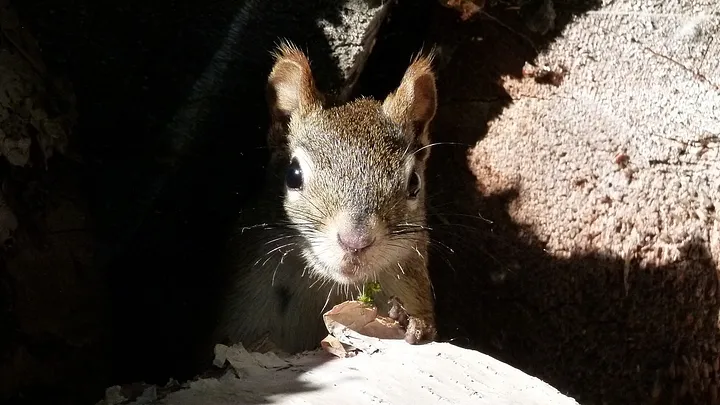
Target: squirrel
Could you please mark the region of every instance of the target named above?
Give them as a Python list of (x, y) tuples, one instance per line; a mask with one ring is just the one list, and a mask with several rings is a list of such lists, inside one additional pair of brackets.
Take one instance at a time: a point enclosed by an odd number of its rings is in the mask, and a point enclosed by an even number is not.
[(279, 350), (290, 354), (316, 348), (327, 332), (322, 321), (323, 311), (359, 292), (367, 282), (377, 281), (381, 290), (374, 299), (379, 311), (384, 311), (404, 327), (406, 341), (412, 345), (436, 340), (434, 296), (428, 270), (429, 229), (426, 224), (425, 191), (425, 167), (429, 154), (429, 128), (437, 109), (436, 81), (432, 66), (433, 54), (415, 56), (397, 88), (382, 101), (364, 97), (330, 106), (316, 87), (308, 58), (297, 46), (285, 40), (274, 51), (274, 64), (268, 78), (267, 95), (271, 121), (267, 141), (270, 154), (265, 191), (259, 195), (253, 209), (240, 220), (237, 234), (230, 242), (231, 281), (215, 339), (232, 344), (240, 342), (251, 351)]

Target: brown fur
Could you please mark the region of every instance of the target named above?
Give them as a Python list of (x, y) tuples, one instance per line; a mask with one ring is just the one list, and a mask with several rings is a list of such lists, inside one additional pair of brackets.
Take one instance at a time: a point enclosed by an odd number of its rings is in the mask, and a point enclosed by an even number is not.
[[(352, 299), (367, 280), (378, 280), (383, 291), (376, 300), (382, 312), (390, 309), (384, 304), (395, 298), (401, 302), (409, 317), (406, 340), (413, 343), (435, 339), (434, 301), (427, 266), (428, 237), (427, 233), (424, 188), (415, 196), (410, 191), (410, 178), (416, 174), (423, 186), (429, 138), (428, 127), (435, 114), (436, 100), (435, 78), (429, 57), (418, 57), (413, 60), (397, 89), (382, 102), (364, 98), (331, 108), (323, 107), (323, 97), (315, 87), (309, 61), (299, 49), (290, 43), (283, 43), (275, 55), (276, 61), (268, 80), (268, 99), (272, 120), (268, 141), (273, 155), (266, 191), (241, 223), (242, 233), (232, 246), (234, 273), (225, 313), (220, 326), (220, 339), (242, 343), (251, 349), (272, 348), (295, 352), (316, 347), (325, 334), (321, 312), (346, 299)], [(349, 276), (339, 270), (347, 255), (340, 253), (333, 238), (337, 229), (345, 229), (359, 214), (379, 240), (362, 257)], [(302, 162), (303, 188), (299, 191), (289, 190), (284, 179), (292, 158)], [(269, 340), (271, 346), (261, 346)]]

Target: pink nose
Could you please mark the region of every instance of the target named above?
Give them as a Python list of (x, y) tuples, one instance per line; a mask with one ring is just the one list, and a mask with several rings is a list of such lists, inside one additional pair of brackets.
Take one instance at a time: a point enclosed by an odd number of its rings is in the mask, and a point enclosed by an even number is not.
[(352, 231), (340, 231), (338, 234), (338, 242), (344, 249), (348, 251), (355, 252), (362, 250), (370, 246), (374, 242), (374, 238), (368, 233), (361, 231), (354, 230)]

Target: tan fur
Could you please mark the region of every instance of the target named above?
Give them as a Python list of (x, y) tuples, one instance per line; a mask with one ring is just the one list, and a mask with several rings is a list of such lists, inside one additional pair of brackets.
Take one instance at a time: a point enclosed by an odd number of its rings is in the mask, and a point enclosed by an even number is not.
[(418, 55), (412, 62), (405, 74), (398, 89), (387, 97), (383, 105), (383, 110), (398, 124), (402, 126), (409, 126), (419, 122), (424, 123), (424, 127), (419, 129), (424, 137), (423, 143), (427, 144), (429, 132), (427, 127), (433, 119), (436, 112), (437, 95), (435, 83), (435, 77), (432, 67), (433, 54), (426, 56)]
[(270, 148), (277, 148), (279, 143), (292, 112), (304, 114), (322, 107), (323, 98), (316, 88), (309, 61), (298, 47), (284, 40), (273, 55), (276, 61), (268, 78), (267, 99), (270, 109), (272, 124), (268, 140)]
[(321, 107), (322, 97), (316, 90), (309, 62), (303, 53), (295, 45), (288, 43), (283, 43), (275, 54), (276, 62), (268, 78), (269, 88), (275, 96), (269, 100), (273, 112), (276, 118), (280, 115), (287, 115), (291, 112), (296, 110), (301, 113), (305, 113)]
[[(321, 317), (323, 311), (344, 300), (355, 298), (365, 281), (374, 280), (381, 282), (382, 294), (376, 299), (381, 311), (388, 312), (387, 302), (394, 296), (402, 303), (410, 318), (406, 340), (412, 343), (435, 339), (434, 301), (427, 266), (428, 236), (427, 232), (424, 187), (416, 195), (411, 192), (411, 179), (416, 173), (423, 187), (429, 124), (434, 117), (437, 98), (430, 57), (418, 57), (413, 60), (397, 89), (382, 102), (365, 98), (331, 108), (323, 107), (323, 97), (316, 89), (308, 60), (298, 48), (287, 42), (280, 45), (268, 82), (268, 100), (272, 121), (268, 140), (273, 156), (267, 175), (268, 189), (241, 221), (239, 238), (232, 245), (234, 275), (218, 338), (232, 343), (241, 342), (251, 348), (260, 349), (260, 342), (272, 342), (271, 348), (294, 352), (317, 347), (325, 334)], [(366, 218), (379, 240), (363, 254), (360, 261), (347, 265), (347, 256), (334, 239), (337, 230), (355, 223), (347, 218)], [(284, 179), (292, 158), (297, 160), (302, 168), (304, 182), (301, 190), (287, 188)], [(343, 268), (352, 269), (348, 275), (339, 271)]]

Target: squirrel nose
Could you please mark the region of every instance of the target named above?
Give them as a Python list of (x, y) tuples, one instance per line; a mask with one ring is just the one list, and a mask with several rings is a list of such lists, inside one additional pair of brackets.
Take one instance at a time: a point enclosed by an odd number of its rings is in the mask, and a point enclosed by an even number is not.
[(367, 232), (355, 230), (350, 231), (342, 231), (338, 232), (338, 242), (345, 251), (357, 252), (371, 246), (375, 239)]

